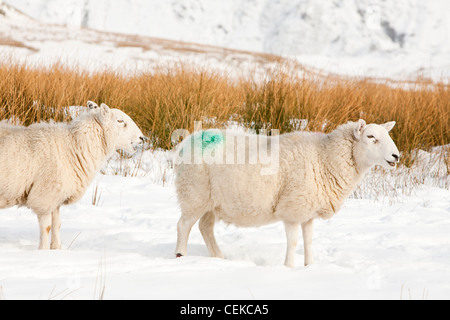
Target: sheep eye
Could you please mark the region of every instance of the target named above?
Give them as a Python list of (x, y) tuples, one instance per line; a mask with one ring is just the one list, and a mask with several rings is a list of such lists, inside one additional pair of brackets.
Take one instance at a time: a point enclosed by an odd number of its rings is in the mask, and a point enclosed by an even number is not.
[(379, 141), (372, 135), (368, 135), (367, 137), (370, 139), (374, 139), (374, 143), (377, 143)]
[(125, 121), (121, 119), (120, 119), (118, 120), (117, 121), (117, 122), (123, 124), (124, 127), (128, 126), (127, 125)]

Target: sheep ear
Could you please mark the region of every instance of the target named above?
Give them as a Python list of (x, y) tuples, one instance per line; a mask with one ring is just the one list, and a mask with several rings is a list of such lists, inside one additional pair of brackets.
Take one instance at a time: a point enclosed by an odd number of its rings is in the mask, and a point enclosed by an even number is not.
[(392, 130), (392, 128), (395, 126), (396, 122), (394, 121), (390, 121), (392, 122), (388, 122), (384, 124), (381, 124), (381, 126), (385, 128), (388, 132)]
[(365, 120), (361, 119), (357, 122), (357, 125), (354, 130), (354, 136), (356, 140), (359, 140), (361, 138), (363, 130), (365, 129), (366, 124)]
[(101, 110), (102, 115), (107, 115), (105, 114), (109, 113), (110, 109), (106, 104), (102, 103), (100, 107), (100, 112)]
[(88, 102), (87, 100), (87, 106), (89, 110), (98, 109), (99, 107), (96, 103), (89, 100)]

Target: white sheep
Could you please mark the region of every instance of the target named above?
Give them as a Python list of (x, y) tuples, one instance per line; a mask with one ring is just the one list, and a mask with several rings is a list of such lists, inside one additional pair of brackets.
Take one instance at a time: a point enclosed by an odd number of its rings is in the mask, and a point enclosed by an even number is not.
[[(366, 125), (364, 119), (342, 125), (329, 134), (322, 134), (306, 132), (297, 132), (278, 136), (278, 168), (271, 174), (262, 174), (263, 164), (259, 161), (252, 165), (248, 161), (252, 156), (247, 142), (244, 149), (246, 164), (215, 161), (191, 162), (186, 155), (193, 141), (199, 140), (204, 152), (211, 156), (214, 149), (219, 156), (223, 153), (227, 159), (237, 159), (240, 154), (229, 157), (229, 152), (236, 152), (239, 148), (227, 146), (238, 136), (231, 134), (222, 135), (208, 131), (200, 136), (195, 134), (184, 140), (176, 153), (176, 178), (175, 183), (180, 207), (182, 213), (177, 226), (178, 235), (176, 249), (177, 258), (186, 254), (188, 238), (192, 227), (200, 218), (199, 227), (210, 254), (215, 257), (223, 257), (214, 237), (214, 222), (220, 220), (237, 226), (248, 227), (259, 226), (280, 221), (284, 223), (287, 239), (286, 266), (294, 267), (294, 255), (298, 240), (300, 225), (303, 233), (305, 265), (313, 264), (312, 245), (313, 220), (317, 218), (329, 219), (338, 211), (344, 201), (355, 189), (367, 171), (376, 164), (388, 168), (394, 168), (399, 159), (399, 151), (388, 133), (396, 123), (390, 122), (381, 125), (373, 124)], [(267, 137), (268, 141), (275, 145), (275, 137)]]
[[(99, 108), (95, 103), (88, 102), (89, 112), (85, 112), (68, 123), (39, 123), (24, 127), (0, 123), (0, 208), (15, 206), (25, 206), (32, 209), (38, 218), (40, 231), (40, 240), (39, 249), (61, 249), (60, 230), (61, 222), (59, 212), (60, 206), (74, 203), (80, 199), (106, 159), (112, 155), (117, 148), (132, 153), (137, 144), (141, 143), (143, 139), (143, 134), (129, 116), (117, 109), (111, 109), (103, 103)], [(49, 235), (52, 230), (51, 243), (49, 247)]]

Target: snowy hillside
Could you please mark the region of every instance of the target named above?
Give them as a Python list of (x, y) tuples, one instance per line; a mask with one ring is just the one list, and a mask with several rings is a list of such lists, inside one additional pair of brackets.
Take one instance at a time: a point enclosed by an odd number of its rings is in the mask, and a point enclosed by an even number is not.
[(99, 30), (140, 35), (219, 46), (229, 48), (297, 57), (304, 63), (334, 72), (364, 75), (387, 76), (410, 76), (419, 73), (436, 77), (448, 76), (450, 68), (448, 57), (450, 53), (450, 21), (448, 17), (450, 2), (443, 0), (422, 1), (418, 0), (340, 0), (328, 1), (306, 0), (232, 0), (228, 1), (214, 0), (130, 1), (126, 0), (107, 1), (103, 0), (70, 0), (66, 1), (46, 0), (5, 0), (24, 12), (43, 22), (63, 24), (73, 27), (87, 27)]
[(211, 46), (170, 40), (134, 35), (130, 35), (98, 31), (91, 29), (47, 23), (32, 18), (5, 3), (0, 2), (0, 61), (24, 61), (30, 65), (47, 66), (57, 62), (73, 66), (79, 66), (88, 70), (110, 69), (130, 72), (150, 70), (173, 63), (184, 62), (213, 70), (223, 70), (234, 75), (251, 70), (260, 70), (270, 66), (278, 57), (271, 55), (254, 53)]
[(432, 52), (450, 48), (449, 39), (450, 22), (448, 16), (450, 5), (448, 1), (393, 0), (387, 1), (362, 0), (357, 1), (275, 0), (234, 0), (230, 1), (212, 0), (135, 1), (117, 0), (113, 3), (105, 0), (72, 0), (68, 1), (46, 0), (7, 0), (7, 2), (28, 14), (44, 22), (86, 27), (106, 31), (133, 34), (214, 45), (231, 48), (279, 54), (296, 55), (308, 54), (323, 55), (358, 55), (375, 51), (385, 51), (402, 49)]

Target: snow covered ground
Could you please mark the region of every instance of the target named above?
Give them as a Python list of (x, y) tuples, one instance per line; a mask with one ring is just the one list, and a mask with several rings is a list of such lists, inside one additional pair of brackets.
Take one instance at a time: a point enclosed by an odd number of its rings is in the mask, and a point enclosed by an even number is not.
[[(296, 266), (292, 269), (284, 268), (285, 242), (284, 226), (280, 223), (257, 228), (239, 228), (221, 223), (216, 224), (216, 236), (226, 259), (210, 258), (198, 228), (193, 228), (188, 247), (189, 255), (180, 259), (175, 259), (176, 226), (180, 213), (177, 203), (169, 152), (146, 151), (137, 157), (140, 161), (126, 164), (113, 160), (107, 163), (103, 171), (105, 175), (99, 174), (79, 203), (61, 208), (63, 251), (38, 251), (38, 226), (36, 217), (27, 209), (10, 208), (0, 212), (0, 297), (7, 299), (291, 299), (450, 299), (450, 190), (426, 185), (416, 186), (408, 196), (400, 195), (393, 202), (390, 197), (374, 199), (349, 199), (338, 214), (329, 221), (316, 221), (313, 245), (316, 264), (303, 267), (303, 248), (301, 240), (296, 252)], [(134, 172), (134, 177), (111, 174), (119, 172)]]

